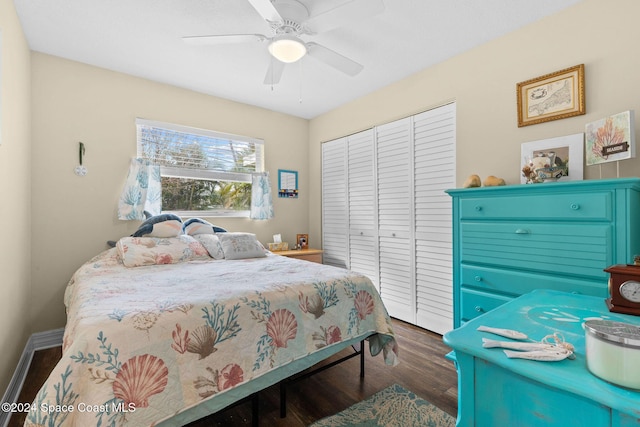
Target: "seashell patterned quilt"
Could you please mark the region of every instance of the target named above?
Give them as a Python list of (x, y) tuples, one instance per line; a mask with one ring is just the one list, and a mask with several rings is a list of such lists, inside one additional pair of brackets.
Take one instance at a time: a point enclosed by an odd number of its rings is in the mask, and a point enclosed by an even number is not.
[(377, 291), (368, 278), (347, 270), (270, 254), (266, 257), (238, 260), (198, 260), (175, 264), (125, 268), (115, 248), (104, 252), (83, 265), (70, 280), (65, 293), (67, 316), (62, 358), (36, 397), (27, 416), (25, 426), (123, 426), (178, 425), (195, 419), (192, 410), (207, 406), (200, 416), (265, 387), (260, 379), (268, 378), (271, 384), (296, 372), (285, 369), (299, 361), (342, 350), (346, 341), (368, 337), (372, 355), (383, 352), (386, 364), (397, 364), (397, 348), (390, 320)]

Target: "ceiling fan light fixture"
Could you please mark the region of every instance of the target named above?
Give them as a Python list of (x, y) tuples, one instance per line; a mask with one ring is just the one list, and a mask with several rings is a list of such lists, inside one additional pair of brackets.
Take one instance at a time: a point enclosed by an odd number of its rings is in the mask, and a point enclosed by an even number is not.
[(298, 37), (286, 35), (282, 35), (274, 38), (269, 45), (268, 49), (271, 55), (280, 61), (286, 63), (293, 63), (299, 60), (307, 53), (307, 49), (303, 41), (298, 38)]

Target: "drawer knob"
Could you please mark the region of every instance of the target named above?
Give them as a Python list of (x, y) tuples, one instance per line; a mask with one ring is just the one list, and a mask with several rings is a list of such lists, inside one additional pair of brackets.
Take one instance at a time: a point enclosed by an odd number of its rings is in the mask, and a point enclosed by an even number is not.
[(574, 210), (578, 210), (580, 209), (580, 205), (576, 203), (572, 203), (570, 206), (571, 209)]
[(480, 313), (484, 312), (484, 309), (480, 306), (475, 306), (475, 311)]
[(360, 234), (362, 236), (365, 234), (361, 231)]
[(482, 277), (480, 276), (475, 276), (474, 278), (476, 282), (480, 282), (482, 281)]
[(481, 207), (483, 206), (478, 205), (479, 206), (475, 206), (475, 210), (479, 212), (480, 210), (481, 212), (483, 208)]
[(392, 233), (392, 237), (396, 237), (396, 233)]
[(517, 229), (515, 232), (515, 234), (528, 234), (530, 233), (529, 230), (523, 229)]

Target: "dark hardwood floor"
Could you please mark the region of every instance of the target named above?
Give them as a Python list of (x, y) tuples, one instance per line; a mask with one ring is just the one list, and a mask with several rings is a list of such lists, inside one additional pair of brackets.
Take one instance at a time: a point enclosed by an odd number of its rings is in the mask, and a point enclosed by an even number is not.
[[(394, 319), (393, 323), (400, 349), (400, 364), (395, 367), (385, 365), (381, 355), (371, 358), (367, 345), (366, 356), (365, 378), (359, 378), (359, 356), (315, 375), (292, 384), (287, 389), (287, 418), (279, 418), (279, 389), (276, 385), (260, 392), (260, 426), (306, 426), (319, 419), (336, 413), (396, 382), (455, 417), (457, 412), (457, 375), (453, 363), (444, 357), (451, 349), (443, 343), (440, 335)], [(36, 352), (18, 402), (31, 402), (60, 356), (61, 351), (58, 347)], [(246, 402), (190, 424), (189, 427), (220, 426), (238, 426), (251, 425), (251, 402)], [(8, 426), (22, 426), (25, 417), (15, 413)], [(328, 361), (328, 362), (348, 353), (348, 349)]]

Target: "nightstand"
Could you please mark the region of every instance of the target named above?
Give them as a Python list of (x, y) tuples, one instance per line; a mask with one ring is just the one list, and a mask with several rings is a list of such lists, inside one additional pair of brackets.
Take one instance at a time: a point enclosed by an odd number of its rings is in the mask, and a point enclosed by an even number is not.
[(281, 251), (273, 251), (274, 254), (287, 257), (299, 259), (322, 264), (323, 260), (322, 258), (323, 250), (319, 249), (310, 249), (293, 250)]

